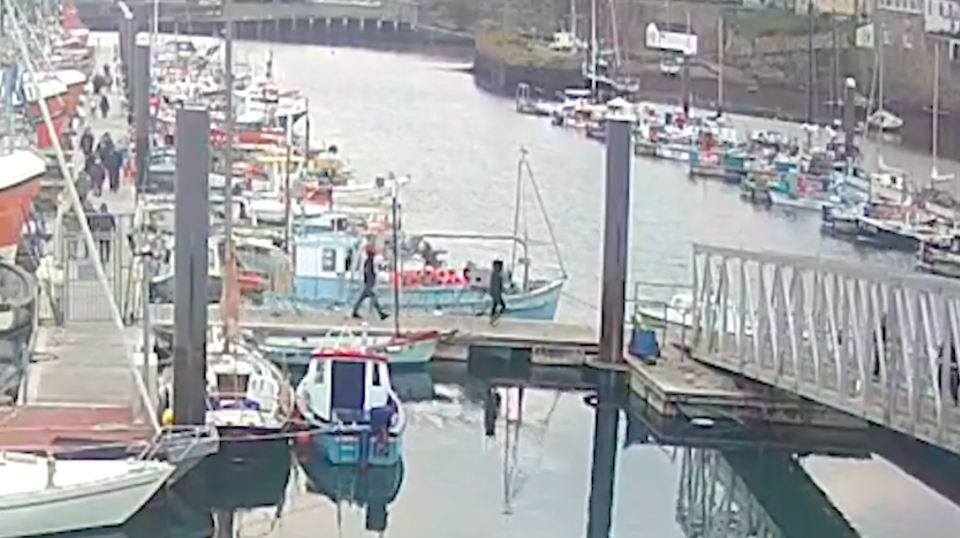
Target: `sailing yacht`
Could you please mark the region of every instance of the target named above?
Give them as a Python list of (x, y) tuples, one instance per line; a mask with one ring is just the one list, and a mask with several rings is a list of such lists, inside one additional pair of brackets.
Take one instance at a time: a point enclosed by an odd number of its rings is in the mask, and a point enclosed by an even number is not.
[(177, 467), (172, 463), (148, 460), (81, 460), (59, 459), (12, 452), (0, 452), (0, 538), (11, 538), (69, 532), (122, 525), (146, 504), (148, 500), (170, 480)]
[[(289, 427), (294, 410), (294, 395), (285, 375), (278, 368), (255, 349), (247, 346), (240, 341), (237, 325), (241, 307), (239, 276), (232, 248), (228, 241), (226, 248), (225, 280), (220, 301), (223, 330), (210, 333), (209, 349), (216, 350), (207, 356), (206, 384), (207, 403), (206, 424), (216, 428), (227, 437), (239, 437), (247, 439), (259, 437), (285, 444), (287, 440), (281, 434)], [(160, 401), (173, 402), (173, 379), (169, 375), (164, 378)]]

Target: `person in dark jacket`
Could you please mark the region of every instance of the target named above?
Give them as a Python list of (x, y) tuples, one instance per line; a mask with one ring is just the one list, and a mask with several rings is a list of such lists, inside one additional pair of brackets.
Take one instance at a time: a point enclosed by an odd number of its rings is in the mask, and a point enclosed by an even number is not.
[(112, 156), (115, 150), (115, 145), (109, 133), (104, 133), (97, 145), (96, 152), (101, 164), (105, 164)]
[(106, 204), (101, 204), (99, 212), (89, 215), (88, 220), (88, 224), (91, 228), (91, 232), (97, 240), (101, 262), (106, 263), (110, 262), (111, 246), (111, 242), (115, 234), (116, 224), (114, 216), (110, 214)]
[(503, 293), (504, 284), (503, 281), (503, 261), (498, 259), (493, 261), (489, 284), (489, 293), (492, 299), (491, 318), (491, 322), (495, 322), (506, 309)]
[(376, 293), (377, 272), (375, 263), (376, 253), (374, 249), (370, 244), (365, 249), (365, 259), (363, 265), (363, 288), (359, 297), (354, 306), (352, 316), (358, 319), (362, 317), (359, 313), (360, 307), (365, 300), (369, 299), (371, 303), (378, 313), (381, 319), (385, 319), (389, 316), (382, 308), (378, 300)]
[(101, 197), (106, 174), (104, 168), (94, 157), (89, 158), (90, 164), (90, 169), (86, 172), (89, 176), (94, 196)]
[(120, 184), (120, 172), (122, 164), (122, 158), (121, 153), (118, 149), (114, 149), (114, 151), (109, 155), (107, 161), (103, 164), (107, 172), (107, 176), (109, 180), (109, 189), (114, 193), (118, 191)]
[(90, 128), (86, 127), (83, 132), (80, 139), (80, 147), (84, 156), (88, 158), (92, 155), (93, 151), (94, 137)]
[(101, 74), (97, 73), (99, 74), (94, 75), (92, 82), (93, 90), (94, 95), (100, 95), (102, 91), (106, 84), (106, 82)]

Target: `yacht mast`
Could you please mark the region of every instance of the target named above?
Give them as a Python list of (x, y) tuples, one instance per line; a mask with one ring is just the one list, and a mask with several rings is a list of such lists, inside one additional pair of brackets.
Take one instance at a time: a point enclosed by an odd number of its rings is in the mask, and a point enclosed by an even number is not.
[[(233, 68), (233, 34), (234, 26), (231, 2), (228, 0), (224, 0), (223, 10), (226, 17), (225, 23), (224, 66), (224, 76), (226, 89), (225, 102), (225, 144), (224, 148), (225, 184), (225, 190), (224, 203), (225, 207), (224, 240), (224, 250), (232, 259), (233, 255), (233, 169), (234, 119), (233, 100), (234, 85)], [(229, 337), (224, 342), (224, 352), (229, 352)]]
[(393, 260), (392, 267), (393, 276), (392, 280), (393, 288), (393, 302), (394, 334), (400, 336), (400, 295), (401, 275), (402, 265), (400, 259), (400, 207), (398, 181), (396, 177), (391, 173), (389, 178), (392, 182), (391, 203), (391, 208), (392, 256)]
[(570, 14), (569, 31), (573, 38), (575, 43), (577, 42), (577, 19), (576, 0), (570, 0)]
[[(939, 174), (938, 169), (938, 153), (939, 109), (940, 55), (940, 44), (938, 40), (934, 40), (934, 70), (932, 116), (932, 160), (931, 183), (935, 180)], [(958, 187), (955, 184), (955, 191)]]
[(597, 73), (598, 51), (597, 20), (597, 0), (591, 0), (590, 54), (589, 65), (589, 69), (591, 88), (591, 93), (595, 98), (597, 90)]
[(718, 71), (717, 94), (717, 109), (719, 113), (722, 109), (724, 96), (724, 56), (725, 50), (724, 19), (722, 13), (718, 20)]

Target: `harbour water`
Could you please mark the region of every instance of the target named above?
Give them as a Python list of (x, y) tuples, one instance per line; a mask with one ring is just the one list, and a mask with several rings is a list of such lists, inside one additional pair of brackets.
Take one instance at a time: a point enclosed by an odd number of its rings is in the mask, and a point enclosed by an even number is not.
[[(546, 120), (516, 115), (512, 102), (481, 93), (456, 60), (361, 50), (239, 43), (236, 56), (260, 68), (272, 50), (276, 77), (310, 97), (314, 141), (338, 145), (360, 174), (408, 174), (413, 178), (404, 195), (405, 227), (418, 230), (510, 232), (519, 147), (525, 147), (555, 230), (570, 282), (561, 305), (561, 320), (595, 322), (599, 278), (603, 147), (575, 133), (553, 127)], [(494, 439), (485, 438), (475, 379), (448, 380), (427, 370), (402, 374), (394, 383), (411, 385), (405, 404), (412, 419), (405, 437), (404, 468), (398, 490), (394, 476), (376, 480), (337, 475), (344, 492), (389, 500), (385, 529), (371, 529), (364, 509), (306, 491), (302, 468), (284, 458), (270, 465), (209, 477), (204, 492), (174, 490), (117, 535), (132, 538), (212, 536), (210, 508), (237, 505), (241, 496), (256, 496), (265, 507), (237, 512), (235, 537), (307, 538), (322, 535), (419, 537), (570, 537), (586, 535), (595, 410), (578, 394), (527, 390), (519, 436), (508, 443), (501, 424)], [(857, 459), (809, 455), (795, 459), (758, 444), (736, 454), (639, 442), (641, 425), (625, 411), (620, 419), (612, 536), (715, 537), (764, 536), (837, 536), (940, 538), (960, 525), (960, 508), (883, 458)], [(636, 159), (630, 275), (634, 281), (688, 282), (691, 243), (696, 242), (851, 259), (891, 267), (910, 267), (912, 257), (866, 250), (819, 235), (819, 214), (755, 209), (742, 203), (735, 188), (712, 182), (690, 182), (684, 166)], [(731, 469), (719, 489), (711, 489), (711, 510), (690, 505), (695, 474), (706, 469)], [(737, 519), (757, 505), (764, 509), (749, 522), (717, 524), (709, 532), (705, 514), (712, 511)], [(926, 174), (930, 166), (921, 158), (890, 151), (885, 161)], [(557, 267), (545, 242), (532, 250), (535, 267)], [(489, 250), (467, 245), (449, 247), (453, 254), (489, 260)], [(546, 239), (544, 226), (533, 210), (529, 211), (531, 236)], [(725, 504), (723, 491), (738, 492), (746, 488), (753, 495)], [(761, 522), (776, 519), (782, 528), (763, 532)], [(882, 449), (872, 438), (864, 443), (865, 454)], [(812, 482), (824, 491), (826, 502), (804, 485)], [(941, 470), (958, 464), (955, 458), (942, 457)]]
[[(306, 538), (321, 535), (353, 537), (533, 536), (554, 537), (597, 536), (586, 533), (594, 410), (577, 394), (535, 390), (525, 392), (524, 423), (517, 438), (507, 439), (501, 423), (493, 440), (484, 437), (481, 405), (471, 400), (471, 389), (451, 383), (433, 385), (427, 372), (406, 372), (394, 381), (407, 393), (410, 416), (402, 473), (382, 475), (379, 470), (313, 471), (326, 473), (340, 495), (387, 507), (385, 520), (370, 517), (371, 507), (345, 500), (338, 506), (328, 494), (307, 491), (307, 475), (298, 464), (289, 472), (287, 458), (266, 462), (224, 464), (233, 471), (209, 474), (203, 494), (180, 485), (114, 536), (133, 538), (185, 538), (215, 536), (211, 509), (259, 504), (260, 508), (236, 510), (233, 530), (236, 537)], [(761, 442), (745, 448), (720, 450), (644, 443), (644, 426), (633, 414), (622, 412), (620, 421), (611, 536), (653, 535), (666, 538), (771, 536), (800, 536), (892, 538), (908, 534), (917, 538), (938, 538), (960, 521), (960, 509), (882, 458), (856, 459), (783, 453)], [(927, 466), (943, 476), (958, 476), (956, 459), (927, 460)], [(689, 426), (689, 438), (698, 437), (698, 426)]]

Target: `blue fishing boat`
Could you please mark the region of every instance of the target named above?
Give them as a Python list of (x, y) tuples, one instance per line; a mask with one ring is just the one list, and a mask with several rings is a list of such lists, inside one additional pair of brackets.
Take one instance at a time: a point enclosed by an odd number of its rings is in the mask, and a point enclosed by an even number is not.
[[(380, 303), (387, 311), (415, 311), (433, 314), (479, 315), (491, 310), (489, 287), (495, 259), (481, 263), (448, 264), (443, 258), (446, 252), (432, 246), (431, 241), (436, 239), (482, 243), (488, 249), (494, 243), (510, 242), (512, 253), (502, 272), (506, 317), (551, 321), (555, 316), (566, 279), (558, 246), (550, 233), (560, 275), (553, 278), (532, 278), (526, 240), (516, 228), (512, 234), (401, 234), (396, 188), (394, 188), (394, 212), (389, 219), (393, 234), (383, 234), (369, 226), (364, 229), (351, 225), (347, 217), (327, 218), (325, 225), (302, 230), (294, 237), (295, 271), (292, 294), (267, 296), (265, 303), (277, 308), (346, 309), (353, 305), (363, 290), (363, 264), (367, 248), (371, 246), (380, 269), (375, 289)], [(518, 169), (527, 172), (529, 180), (534, 181), (522, 156)], [(519, 212), (522, 200), (518, 200), (515, 211)], [(514, 223), (522, 221), (516, 213)], [(519, 185), (523, 178), (521, 174), (517, 180)], [(542, 204), (539, 209), (547, 216)]]
[(387, 358), (362, 348), (330, 348), (317, 351), (297, 389), (297, 403), (299, 411), (313, 432), (312, 443), (319, 453), (334, 465), (351, 465), (360, 464), (378, 466), (396, 465), (400, 460), (402, 437), (406, 424), (405, 414), (400, 401), (392, 387)]
[[(491, 270), (468, 262), (464, 268), (455, 269), (432, 263), (417, 254), (403, 262), (404, 269), (396, 271), (381, 271), (376, 289), (381, 305), (388, 311), (397, 308), (405, 311), (436, 312), (465, 315), (477, 315), (490, 310), (488, 287)], [(359, 297), (363, 287), (362, 262), (365, 239), (354, 235), (334, 232), (298, 237), (296, 244), (296, 271), (292, 299), (297, 306), (334, 307), (349, 307)], [(529, 319), (552, 320), (556, 313), (566, 278), (561, 277), (551, 280), (515, 280), (508, 270), (505, 281), (504, 296), (506, 304), (505, 316)], [(378, 255), (379, 263), (387, 269), (390, 265), (389, 256)], [(393, 292), (393, 286), (399, 286), (398, 303)], [(275, 301), (284, 301), (283, 297), (273, 297)]]

